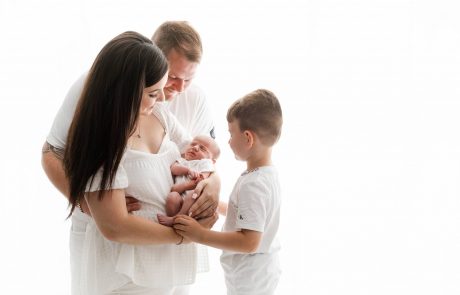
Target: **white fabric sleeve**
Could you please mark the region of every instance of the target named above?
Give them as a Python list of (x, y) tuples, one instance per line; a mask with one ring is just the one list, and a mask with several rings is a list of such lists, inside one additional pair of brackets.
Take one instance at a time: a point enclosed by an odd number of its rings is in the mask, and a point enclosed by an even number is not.
[(215, 168), (212, 160), (210, 159), (203, 159), (198, 161), (196, 170), (200, 172), (214, 172), (215, 170)]
[(194, 137), (198, 135), (207, 135), (214, 138), (214, 124), (210, 108), (207, 101), (204, 91), (199, 87), (192, 83), (185, 91), (181, 93), (171, 101), (166, 103), (169, 109), (176, 117), (185, 129)]
[(240, 229), (246, 229), (260, 232), (264, 232), (267, 215), (267, 203), (270, 196), (270, 191), (266, 183), (255, 181), (256, 180), (245, 183), (240, 188), (238, 199), (238, 205), (236, 227)]
[[(112, 184), (111, 189), (122, 189), (127, 188), (129, 183), (127, 175), (125, 169), (124, 169), (122, 164), (120, 164), (113, 180)], [(102, 172), (103, 172), (102, 168), (100, 168), (94, 177), (92, 183), (89, 180), (86, 187), (86, 192), (93, 192), (101, 190), (100, 187), (101, 182), (102, 178)]]
[(201, 134), (209, 136), (215, 139), (215, 135), (214, 124), (212, 114), (204, 92), (202, 89), (196, 86), (196, 91), (195, 93), (196, 97), (194, 111), (193, 125), (192, 134), (197, 134), (197, 135)]
[(76, 80), (69, 90), (55, 118), (51, 128), (50, 132), (47, 137), (46, 141), (53, 146), (64, 149), (67, 139), (69, 129), (74, 116), (74, 115), (79, 98), (83, 89), (84, 83), (86, 79), (87, 73), (85, 73)]

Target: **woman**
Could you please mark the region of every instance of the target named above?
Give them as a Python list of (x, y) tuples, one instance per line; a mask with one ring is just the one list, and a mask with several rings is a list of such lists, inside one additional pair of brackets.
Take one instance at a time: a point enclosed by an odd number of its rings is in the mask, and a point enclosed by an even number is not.
[[(169, 113), (155, 102), (164, 100), (163, 88), (167, 80), (168, 64), (162, 52), (147, 38), (135, 32), (126, 32), (111, 40), (99, 53), (88, 74), (69, 132), (64, 157), (64, 165), (70, 188), (70, 198), (72, 222), (71, 245), (72, 289), (74, 294), (187, 294), (187, 288), (181, 286), (193, 283), (198, 263), (195, 245), (185, 241), (170, 228), (157, 224), (156, 213), (164, 213), (165, 199), (173, 183), (169, 167), (180, 155), (179, 149), (171, 140), (184, 147), (190, 139)], [(142, 202), (142, 209), (131, 214), (127, 213), (125, 195), (131, 195)], [(89, 206), (92, 218), (76, 209), (84, 196)], [(208, 226), (215, 222), (215, 216), (202, 222)]]

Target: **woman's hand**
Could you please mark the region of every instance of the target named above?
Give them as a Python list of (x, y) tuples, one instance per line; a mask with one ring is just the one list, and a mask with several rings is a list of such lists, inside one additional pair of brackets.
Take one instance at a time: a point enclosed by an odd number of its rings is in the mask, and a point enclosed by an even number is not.
[(197, 219), (200, 219), (213, 216), (218, 206), (219, 200), (219, 196), (221, 184), (220, 183), (220, 178), (216, 172), (214, 172), (207, 178), (199, 182), (194, 190), (194, 194), (196, 201), (192, 206), (189, 211), (189, 215)]

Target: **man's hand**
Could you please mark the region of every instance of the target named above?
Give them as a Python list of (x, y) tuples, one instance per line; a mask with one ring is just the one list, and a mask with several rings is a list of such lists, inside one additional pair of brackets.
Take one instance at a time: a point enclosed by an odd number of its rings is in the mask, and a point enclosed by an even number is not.
[(195, 203), (192, 206), (189, 211), (189, 215), (197, 219), (203, 219), (201, 218), (211, 217), (216, 211), (219, 201), (220, 183), (220, 179), (218, 175), (214, 172), (207, 178), (199, 182), (196, 187), (194, 191), (195, 198), (197, 199)]
[(126, 196), (126, 206), (129, 213), (134, 212), (132, 211), (137, 211), (141, 209), (141, 205), (139, 201), (135, 198), (131, 196)]
[(202, 232), (206, 229), (201, 226), (196, 220), (189, 216), (183, 215), (178, 215), (174, 220), (173, 227), (174, 229), (177, 233), (185, 238), (195, 242), (199, 242), (200, 237), (202, 236)]

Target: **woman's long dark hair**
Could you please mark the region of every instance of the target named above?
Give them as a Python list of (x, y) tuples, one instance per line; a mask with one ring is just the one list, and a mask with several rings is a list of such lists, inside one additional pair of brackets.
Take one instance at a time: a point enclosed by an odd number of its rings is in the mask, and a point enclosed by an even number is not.
[(99, 197), (102, 197), (102, 190), (110, 190), (117, 170), (125, 150), (128, 139), (136, 127), (144, 88), (152, 86), (161, 80), (167, 72), (168, 66), (167, 61), (160, 49), (147, 38), (135, 32), (126, 32), (117, 36), (104, 46), (95, 60), (89, 72), (70, 127), (64, 157), (64, 166), (70, 187), (69, 205), (71, 209), (69, 216), (73, 213), (77, 203), (83, 198), (87, 185), (92, 183), (97, 172), (102, 168), (102, 176), (99, 188)]

